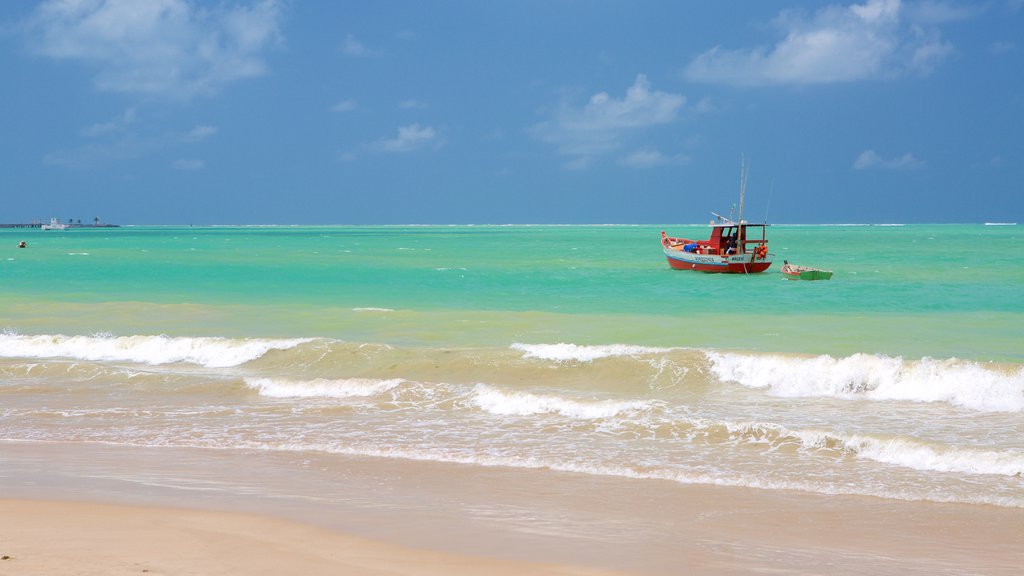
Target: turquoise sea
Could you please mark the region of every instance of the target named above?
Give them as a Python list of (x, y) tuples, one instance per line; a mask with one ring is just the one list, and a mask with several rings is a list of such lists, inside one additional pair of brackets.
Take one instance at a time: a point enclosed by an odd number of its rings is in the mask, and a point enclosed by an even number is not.
[[(1018, 226), (950, 225), (902, 226), (773, 226), (769, 238), (776, 262), (768, 273), (744, 277), (683, 273), (667, 268), (658, 243), (659, 226), (419, 226), (395, 227), (129, 227), (117, 229), (80, 229), (58, 233), (17, 230), (1, 232), (4, 328), (22, 333), (211, 335), (237, 337), (323, 337), (417, 346), (506, 345), (514, 341), (704, 347), (773, 352), (847, 355), (859, 352), (904, 356), (1023, 362), (1021, 324), (1024, 313), (1024, 234)], [(831, 282), (781, 282), (781, 259), (836, 271)], [(707, 226), (668, 227), (678, 235), (706, 236)], [(30, 249), (14, 248), (24, 238)]]
[[(24, 443), (302, 455), (323, 459), (368, 458), (573, 473), (643, 482), (651, 480), (1024, 508), (1024, 227), (965, 225), (771, 226), (768, 238), (776, 262), (767, 273), (745, 276), (671, 271), (660, 250), (659, 233), (701, 238), (707, 226), (408, 226), (142, 227), (0, 231), (0, 449)], [(783, 260), (835, 271), (832, 281), (786, 281), (779, 271)], [(282, 497), (306, 497), (307, 484), (285, 488)], [(220, 477), (225, 490), (239, 487)]]

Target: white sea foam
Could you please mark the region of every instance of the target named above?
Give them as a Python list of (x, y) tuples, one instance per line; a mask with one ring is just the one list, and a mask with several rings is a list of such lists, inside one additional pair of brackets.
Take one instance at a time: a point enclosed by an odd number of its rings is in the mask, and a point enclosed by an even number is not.
[(352, 311), (361, 312), (393, 312), (395, 309), (376, 307), (357, 307), (352, 309)]
[(371, 445), (363, 444), (352, 445), (291, 443), (280, 445), (253, 445), (247, 447), (257, 449), (297, 451), (305, 452), (311, 450), (333, 453), (434, 462), (444, 462), (482, 466), (498, 466), (514, 468), (541, 469), (610, 477), (665, 480), (690, 485), (711, 485), (774, 490), (793, 490), (836, 495), (866, 495), (909, 501), (959, 502), (1019, 508), (1024, 508), (1024, 499), (1016, 496), (999, 496), (980, 494), (954, 496), (932, 493), (927, 489), (920, 491), (861, 485), (855, 486), (845, 483), (817, 482), (813, 480), (777, 479), (747, 475), (725, 476), (693, 470), (641, 467), (626, 465), (602, 464), (571, 459), (557, 459), (541, 456), (513, 456), (490, 453), (471, 453), (434, 448)]
[(234, 339), (214, 337), (172, 337), (161, 335), (112, 336), (108, 335), (78, 336), (54, 335), (26, 335), (3, 333), (0, 337), (0, 357), (13, 358), (69, 358), (93, 361), (127, 361), (154, 365), (184, 362), (213, 368), (237, 366), (258, 358), (271, 350), (289, 349), (311, 340), (308, 339)]
[(572, 361), (581, 362), (590, 362), (597, 359), (618, 356), (637, 356), (667, 352), (669, 349), (620, 344), (587, 346), (568, 343), (548, 344), (535, 344), (513, 343), (510, 348), (524, 352), (523, 357), (564, 362)]
[(907, 439), (880, 440), (876, 438), (854, 436), (845, 440), (846, 446), (851, 449), (860, 457), (883, 463), (901, 466), (923, 471), (956, 472), (970, 474), (991, 474), (1013, 476), (1024, 474), (1024, 453), (1009, 451), (997, 451), (966, 448), (937, 448)]
[(298, 380), (267, 378), (246, 378), (245, 382), (251, 389), (255, 390), (262, 396), (277, 398), (314, 398), (318, 397), (333, 398), (372, 397), (391, 390), (403, 383), (403, 379), (390, 379), (384, 380), (363, 378)]
[(550, 413), (577, 419), (596, 419), (613, 417), (622, 413), (649, 409), (653, 405), (650, 401), (577, 400), (551, 395), (544, 395), (522, 392), (505, 392), (484, 384), (477, 384), (474, 389), (471, 399), (472, 403), (481, 409), (492, 414), (501, 415), (527, 416)]
[(712, 352), (705, 351), (713, 372), (720, 380), (734, 382), (753, 388), (765, 388), (775, 395), (791, 397), (821, 396), (926, 402), (946, 402), (973, 410), (989, 412), (1024, 412), (1024, 368), (1010, 372), (975, 362), (956, 359), (938, 360), (929, 358), (913, 361), (881, 355), (857, 354), (837, 359), (827, 355), (809, 358)]

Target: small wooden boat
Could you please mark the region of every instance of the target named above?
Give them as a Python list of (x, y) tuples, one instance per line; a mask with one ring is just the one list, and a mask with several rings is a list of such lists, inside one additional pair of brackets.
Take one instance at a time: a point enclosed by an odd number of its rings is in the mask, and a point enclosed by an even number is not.
[(831, 279), (833, 272), (806, 266), (800, 266), (788, 263), (788, 261), (784, 261), (784, 265), (782, 271), (785, 277), (794, 280), (827, 280)]

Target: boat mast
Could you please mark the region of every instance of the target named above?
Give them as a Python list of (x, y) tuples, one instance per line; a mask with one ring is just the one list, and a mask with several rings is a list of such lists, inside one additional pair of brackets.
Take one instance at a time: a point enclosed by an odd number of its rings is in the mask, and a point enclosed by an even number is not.
[(741, 156), (740, 196), (738, 226), (737, 231), (738, 239), (737, 254), (744, 254), (744, 243), (745, 237), (743, 233), (743, 208), (747, 175), (749, 172), (749, 166), (745, 161), (745, 157)]

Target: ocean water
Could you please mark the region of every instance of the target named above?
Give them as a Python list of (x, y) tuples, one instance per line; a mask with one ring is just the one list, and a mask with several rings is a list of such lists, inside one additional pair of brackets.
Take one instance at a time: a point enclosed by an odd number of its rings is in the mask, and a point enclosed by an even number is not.
[[(772, 226), (768, 238), (776, 263), (766, 274), (729, 276), (670, 270), (661, 254), (658, 226), (170, 227), (0, 231), (0, 447), (34, 443), (352, 457), (580, 473), (638, 482), (648, 480), (1023, 508), (1024, 496), (1024, 232), (1020, 227), (976, 225)], [(795, 282), (780, 275), (782, 260), (834, 270), (832, 281)], [(700, 237), (706, 226), (667, 227), (671, 235)]]

